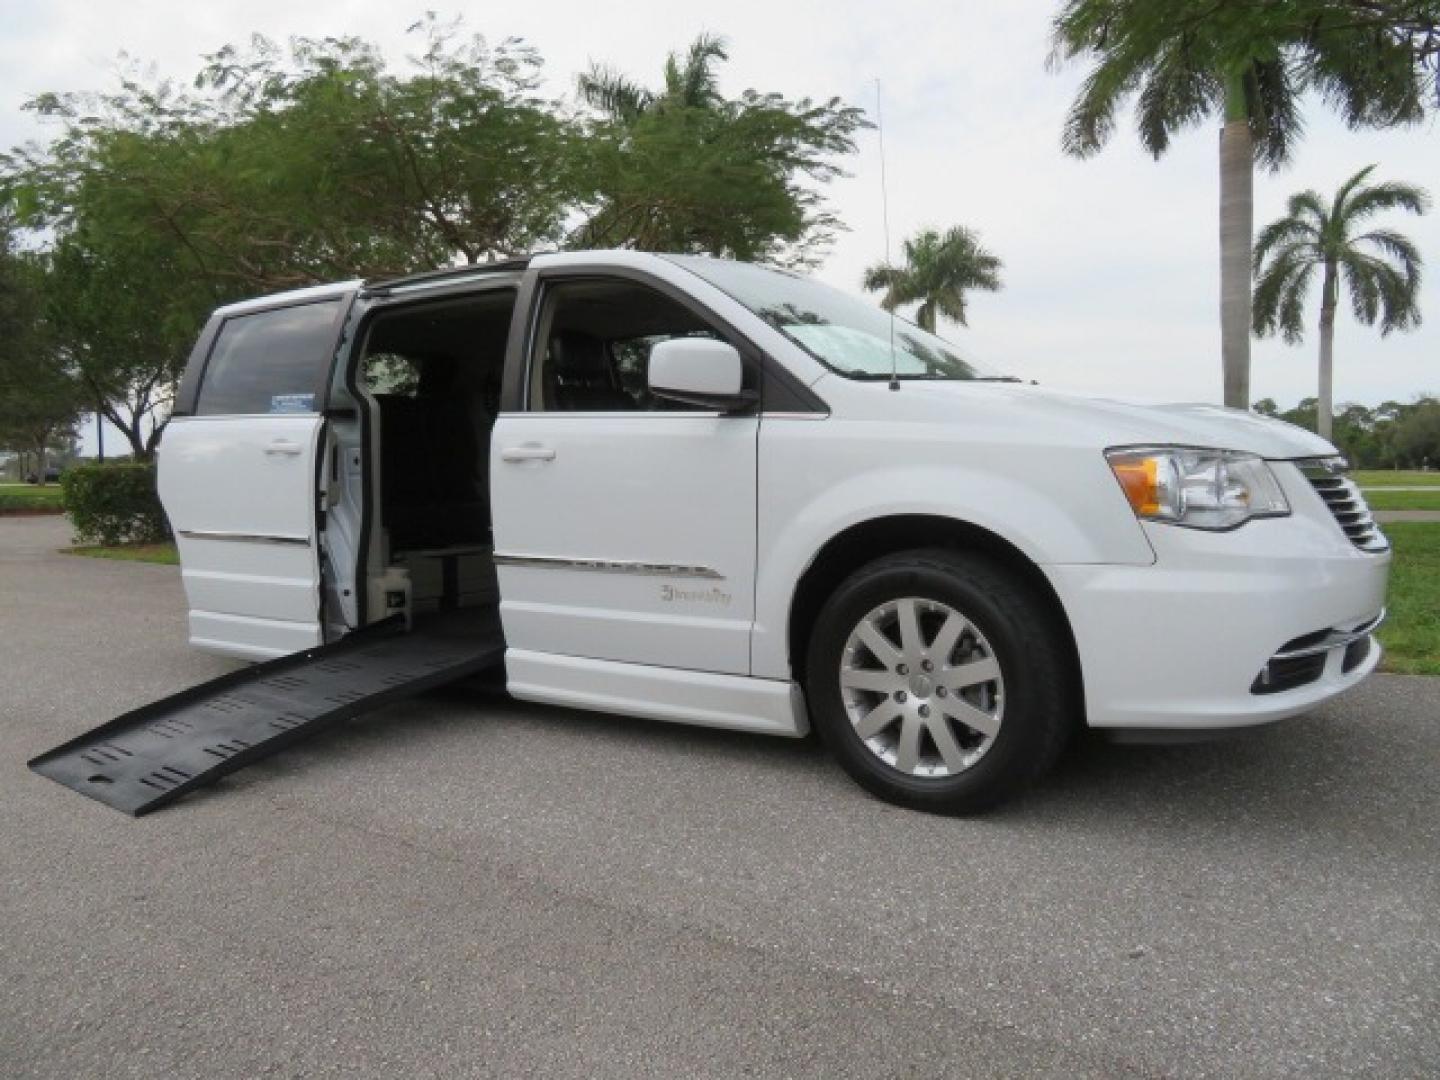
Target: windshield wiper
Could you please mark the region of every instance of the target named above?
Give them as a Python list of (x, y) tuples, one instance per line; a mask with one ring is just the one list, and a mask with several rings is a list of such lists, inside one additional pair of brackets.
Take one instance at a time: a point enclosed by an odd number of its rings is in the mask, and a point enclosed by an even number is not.
[(998, 375), (996, 376), (987, 376), (975, 377), (970, 381), (987, 382), (1022, 383), (1024, 379), (1011, 375)]

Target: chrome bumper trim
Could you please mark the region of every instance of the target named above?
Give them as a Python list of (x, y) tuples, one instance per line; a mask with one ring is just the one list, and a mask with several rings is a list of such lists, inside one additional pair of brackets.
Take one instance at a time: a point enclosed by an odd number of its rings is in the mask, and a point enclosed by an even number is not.
[(1331, 631), (1324, 640), (1302, 648), (1280, 652), (1271, 657), (1271, 661), (1296, 659), (1315, 655), (1335, 649), (1346, 647), (1356, 641), (1366, 637), (1379, 627), (1386, 617), (1387, 609), (1382, 608), (1378, 615), (1355, 629), (1348, 631)]

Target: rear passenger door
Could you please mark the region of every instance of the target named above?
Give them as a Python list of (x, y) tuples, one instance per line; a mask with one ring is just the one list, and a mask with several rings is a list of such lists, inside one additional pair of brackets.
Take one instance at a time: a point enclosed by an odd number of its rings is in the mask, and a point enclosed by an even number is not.
[(354, 293), (333, 294), (274, 306), (245, 306), (226, 313), (196, 351), (159, 453), (159, 491), (178, 543), (189, 610), (190, 641), (197, 646), (251, 659), (266, 659), (321, 644), (318, 490), (326, 389), (340, 333)]

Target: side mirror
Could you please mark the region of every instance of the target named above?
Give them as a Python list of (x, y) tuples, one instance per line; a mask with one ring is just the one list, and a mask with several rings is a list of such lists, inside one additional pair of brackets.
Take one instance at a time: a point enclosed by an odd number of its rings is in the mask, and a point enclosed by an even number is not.
[(759, 400), (756, 391), (743, 389), (743, 367), (740, 355), (732, 345), (712, 339), (695, 337), (670, 339), (657, 344), (651, 348), (648, 369), (648, 389), (656, 397), (728, 412), (746, 408)]

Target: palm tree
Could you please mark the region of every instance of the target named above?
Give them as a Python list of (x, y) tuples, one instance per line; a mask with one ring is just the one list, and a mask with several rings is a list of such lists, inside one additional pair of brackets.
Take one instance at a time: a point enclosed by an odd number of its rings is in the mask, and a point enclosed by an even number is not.
[(999, 273), (1003, 264), (999, 258), (982, 247), (976, 234), (965, 227), (956, 226), (941, 234), (935, 230), (925, 230), (902, 243), (906, 265), (897, 268), (886, 263), (873, 265), (864, 273), (863, 286), (868, 291), (885, 291), (881, 306), (890, 311), (901, 305), (920, 302), (915, 321), (921, 328), (934, 333), (939, 314), (961, 325), (966, 325), (966, 291), (972, 289), (998, 291), (1001, 287)]
[(1401, 183), (1365, 184), (1375, 165), (1359, 170), (1341, 186), (1328, 206), (1314, 190), (1305, 190), (1290, 197), (1286, 214), (1265, 228), (1254, 246), (1253, 265), (1255, 280), (1253, 329), (1261, 337), (1279, 330), (1289, 344), (1299, 343), (1303, 334), (1303, 306), (1317, 266), (1323, 270), (1321, 285), (1318, 416), (1318, 433), (1329, 440), (1332, 434), (1334, 325), (1342, 277), (1348, 287), (1352, 310), (1358, 321), (1370, 327), (1379, 319), (1382, 336), (1416, 327), (1422, 321), (1417, 301), (1423, 263), (1413, 242), (1398, 232), (1381, 228), (1358, 232), (1364, 221), (1379, 212), (1397, 209), (1423, 215), (1430, 199), (1423, 189)]
[(1179, 130), (1206, 120), (1219, 120), (1220, 315), (1225, 404), (1245, 408), (1249, 398), (1250, 257), (1253, 228), (1253, 171), (1256, 162), (1272, 171), (1285, 164), (1301, 131), (1300, 96), (1312, 89), (1353, 127), (1385, 126), (1418, 120), (1423, 114), (1423, 75), (1406, 40), (1357, 20), (1344, 2), (1257, 3), (1252, 0), (1067, 0), (1053, 25), (1052, 66), (1081, 57), (1095, 61), (1067, 118), (1062, 142), (1067, 153), (1083, 157), (1101, 150), (1116, 128), (1116, 112), (1133, 97), (1140, 140), (1157, 159)]
[(699, 34), (691, 44), (683, 60), (674, 51), (668, 55), (664, 69), (664, 90), (657, 92), (646, 88), (608, 67), (594, 65), (577, 79), (580, 98), (613, 120), (622, 123), (632, 123), (650, 111), (671, 106), (702, 108), (714, 106), (720, 101), (715, 66), (728, 58), (727, 44), (723, 38), (712, 34)]

